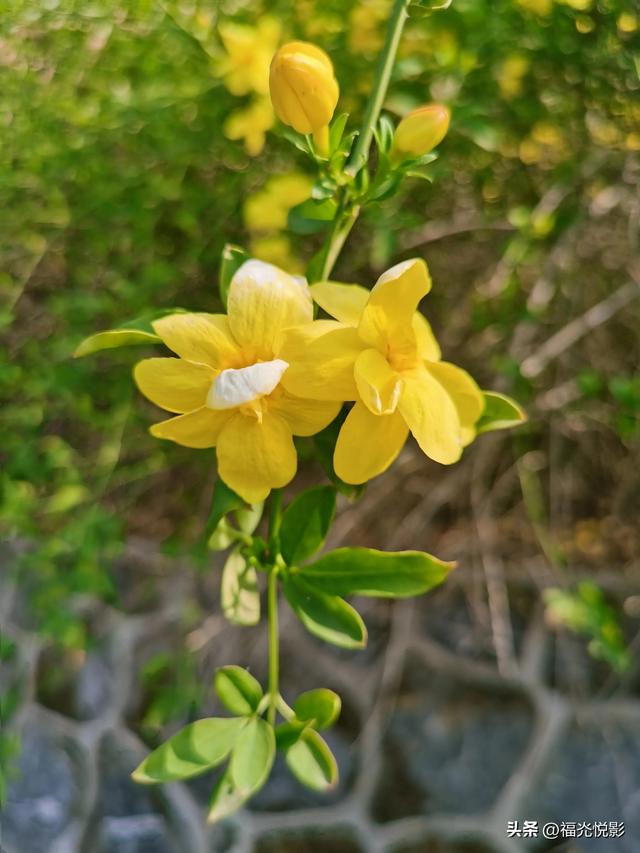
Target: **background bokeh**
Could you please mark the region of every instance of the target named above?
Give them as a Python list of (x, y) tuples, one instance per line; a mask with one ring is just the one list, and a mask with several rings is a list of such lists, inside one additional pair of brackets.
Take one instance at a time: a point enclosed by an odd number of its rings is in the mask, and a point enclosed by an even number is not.
[[(120, 350), (75, 362), (71, 355), (82, 337), (160, 307), (218, 310), (217, 277), (221, 249), (228, 240), (250, 248), (254, 255), (300, 272), (317, 246), (317, 237), (301, 238), (287, 232), (287, 209), (308, 196), (313, 180), (309, 165), (274, 125), (264, 86), (264, 70), (277, 43), (292, 37), (315, 41), (331, 54), (341, 86), (341, 105), (356, 126), (369, 90), (389, 8), (388, 0), (296, 0), (292, 2), (12, 0), (0, 17), (0, 236), (2, 435), (2, 569), (7, 609), (2, 655), (8, 674), (3, 690), (2, 777), (19, 778), (20, 715), (27, 699), (72, 717), (72, 684), (107, 632), (104, 614), (153, 614), (159, 585), (188, 584), (170, 637), (151, 637), (143, 648), (126, 720), (147, 744), (200, 711), (209, 694), (210, 671), (223, 661), (207, 646), (207, 621), (215, 604), (209, 559), (199, 546), (215, 477), (213, 454), (155, 441), (146, 431), (155, 413), (132, 389), (131, 366), (141, 351)], [(453, 123), (427, 181), (407, 181), (399, 195), (365, 212), (337, 264), (336, 279), (372, 284), (384, 268), (412, 254), (428, 259), (435, 285), (424, 306), (447, 357), (469, 369), (483, 386), (508, 392), (526, 407), (530, 421), (516, 435), (480, 438), (456, 469), (445, 470), (407, 449), (396, 468), (373, 483), (360, 503), (344, 505), (334, 540), (380, 547), (421, 547), (462, 564), (458, 604), (442, 603), (441, 613), (466, 612), (459, 651), (468, 657), (491, 656), (501, 676), (513, 668), (519, 621), (546, 609), (548, 625), (577, 630), (568, 655), (592, 656), (596, 674), (571, 683), (571, 696), (597, 688), (603, 701), (613, 694), (640, 698), (640, 529), (640, 417), (640, 14), (632, 0), (455, 0), (450, 10), (408, 22), (385, 108), (393, 118), (430, 99), (449, 104)], [(21, 657), (28, 637), (34, 649), (26, 682)], [(311, 460), (300, 479), (316, 476)]]

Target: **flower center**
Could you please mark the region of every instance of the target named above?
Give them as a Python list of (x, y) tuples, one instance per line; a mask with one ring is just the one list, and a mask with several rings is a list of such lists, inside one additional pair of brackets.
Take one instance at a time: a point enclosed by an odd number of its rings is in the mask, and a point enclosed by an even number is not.
[(210, 409), (221, 410), (235, 408), (252, 402), (271, 393), (278, 385), (289, 364), (280, 358), (269, 361), (256, 363), (250, 366), (237, 369), (230, 368), (222, 371), (213, 382), (207, 395), (206, 404)]
[(395, 371), (400, 372), (413, 369), (419, 365), (420, 361), (417, 348), (412, 341), (408, 340), (399, 344), (394, 341), (395, 345), (387, 344), (386, 352), (383, 353), (389, 364)]

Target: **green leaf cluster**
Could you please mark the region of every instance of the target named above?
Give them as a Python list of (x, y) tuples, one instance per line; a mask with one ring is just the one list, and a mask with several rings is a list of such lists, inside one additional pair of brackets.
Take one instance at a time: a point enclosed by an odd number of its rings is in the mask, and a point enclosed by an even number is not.
[(546, 606), (546, 617), (551, 625), (561, 627), (589, 638), (588, 651), (594, 658), (605, 661), (616, 671), (622, 673), (628, 671), (632, 663), (631, 653), (627, 646), (617, 611), (608, 602), (600, 587), (595, 583), (583, 582), (574, 589), (548, 588), (543, 595)]
[(325, 741), (318, 732), (331, 726), (339, 716), (341, 703), (338, 695), (327, 689), (319, 689), (300, 694), (292, 708), (284, 707), (288, 720), (275, 728), (263, 718), (269, 697), (264, 695), (259, 682), (246, 670), (237, 666), (224, 666), (216, 672), (214, 687), (220, 701), (233, 716), (201, 719), (187, 725), (149, 754), (132, 773), (132, 778), (143, 785), (186, 780), (227, 764), (214, 785), (210, 799), (208, 821), (215, 822), (238, 810), (266, 783), (278, 749), (292, 773), (305, 786), (321, 792), (337, 784), (338, 771), (335, 759)]

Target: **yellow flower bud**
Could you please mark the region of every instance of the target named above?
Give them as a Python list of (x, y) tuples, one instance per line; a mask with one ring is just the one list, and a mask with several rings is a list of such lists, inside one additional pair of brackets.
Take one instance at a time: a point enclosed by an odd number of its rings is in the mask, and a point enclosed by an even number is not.
[(321, 139), (326, 136), (326, 129), (333, 115), (339, 96), (339, 88), (334, 73), (331, 61), (326, 53), (314, 45), (306, 42), (295, 41), (283, 45), (274, 55), (270, 69), (270, 93), (274, 109), (278, 117), (283, 123), (292, 127), (301, 134), (312, 134)]
[(396, 158), (421, 156), (428, 153), (440, 143), (448, 131), (450, 118), (450, 112), (447, 107), (439, 104), (430, 104), (415, 109), (402, 119), (395, 132), (392, 149), (392, 153)]

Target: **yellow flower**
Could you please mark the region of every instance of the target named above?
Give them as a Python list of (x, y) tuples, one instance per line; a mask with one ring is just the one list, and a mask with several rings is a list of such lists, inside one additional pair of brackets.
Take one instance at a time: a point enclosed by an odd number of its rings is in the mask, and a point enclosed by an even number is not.
[(274, 125), (274, 115), (270, 103), (265, 97), (256, 100), (246, 108), (234, 111), (226, 120), (223, 127), (224, 136), (232, 141), (244, 139), (244, 146), (248, 155), (257, 156), (264, 148), (266, 132)]
[(277, 116), (285, 124), (292, 127), (300, 134), (314, 134), (316, 142), (324, 153), (328, 144), (328, 127), (338, 101), (339, 89), (331, 61), (326, 53), (314, 45), (304, 41), (294, 41), (284, 45), (277, 51), (271, 63), (269, 80), (271, 99)]
[(551, 12), (553, 8), (553, 0), (517, 0), (518, 5), (525, 9), (534, 13), (540, 16), (547, 17)]
[(253, 257), (286, 269), (292, 274), (303, 274), (305, 267), (303, 261), (294, 254), (289, 237), (285, 234), (270, 234), (253, 238), (250, 242), (250, 250)]
[(301, 203), (310, 197), (313, 181), (310, 177), (298, 172), (290, 172), (270, 177), (263, 187), (247, 199), (244, 205), (243, 212), (246, 227), (251, 231), (256, 232), (274, 231), (286, 229), (289, 210), (296, 205)]
[(280, 24), (273, 18), (267, 16), (259, 19), (255, 28), (230, 22), (219, 24), (219, 33), (226, 51), (226, 56), (219, 60), (217, 66), (218, 73), (223, 77), (226, 88), (234, 95), (239, 96), (245, 95), (253, 91), (260, 95), (267, 95), (269, 90), (269, 65), (279, 40), (281, 31)]
[(450, 119), (450, 112), (447, 107), (440, 104), (428, 104), (409, 112), (400, 122), (393, 137), (392, 155), (397, 157), (420, 156), (428, 153), (440, 143), (448, 131)]
[(522, 90), (523, 79), (529, 68), (529, 60), (524, 54), (511, 54), (499, 65), (497, 75), (497, 80), (501, 93), (505, 99), (511, 99), (519, 95)]
[(371, 292), (359, 286), (325, 282), (312, 285), (313, 299), (339, 322), (327, 320), (292, 331), (280, 355), (293, 365), (283, 378), (284, 387), (292, 394), (303, 393), (321, 401), (355, 400), (354, 405), (341, 429), (335, 449), (334, 466), (338, 476), (350, 484), (362, 483), (386, 470), (397, 456), (411, 431), (424, 453), (439, 463), (449, 464), (459, 460), (463, 448), (475, 438), (474, 426), (484, 410), (484, 399), (475, 382), (466, 372), (452, 364), (440, 360), (440, 349), (425, 318), (416, 311), (419, 301), (430, 289), (431, 283), (426, 264), (421, 259), (413, 259), (397, 265), (382, 275)]
[(281, 380), (291, 366), (281, 355), (290, 328), (303, 324), (313, 328), (313, 307), (308, 285), (271, 265), (251, 259), (241, 266), (232, 279), (228, 297), (228, 315), (199, 313), (174, 314), (153, 322), (154, 331), (179, 358), (150, 358), (137, 363), (133, 377), (142, 393), (157, 405), (178, 415), (151, 426), (151, 434), (193, 448), (216, 447), (219, 473), (224, 482), (251, 504), (264, 499), (271, 489), (284, 486), (295, 476), (297, 461), (292, 435), (309, 436), (324, 428), (336, 416), (340, 402), (311, 400), (306, 393), (296, 397), (284, 388)]
[(375, 54), (382, 48), (384, 40), (384, 25), (389, 18), (390, 4), (389, 0), (364, 0), (364, 2), (354, 5), (349, 16), (348, 39), (349, 49), (354, 53), (368, 53)]

